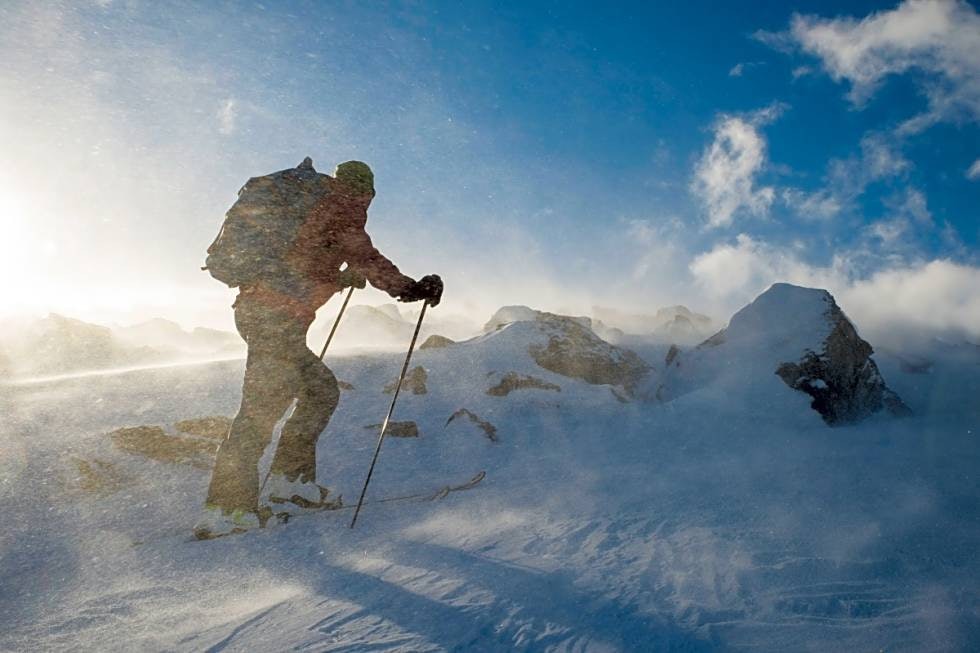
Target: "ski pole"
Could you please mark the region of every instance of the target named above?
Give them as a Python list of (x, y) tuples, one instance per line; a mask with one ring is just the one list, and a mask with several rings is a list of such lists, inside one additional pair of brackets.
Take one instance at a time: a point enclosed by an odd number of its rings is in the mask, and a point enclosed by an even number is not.
[[(355, 288), (351, 286), (343, 302), (337, 317), (330, 331), (326, 341), (320, 353), (319, 358), (322, 361), (329, 345), (332, 340)], [(260, 497), (271, 474), (271, 468), (266, 474), (260, 485), (259, 492)], [(295, 398), (286, 411), (291, 413), (296, 403)]]
[(320, 353), (319, 358), (322, 360), (326, 352), (329, 345), (332, 340), (341, 320), (343, 314), (354, 291), (354, 286), (351, 286), (343, 302), (337, 317), (330, 331), (326, 341)]
[(397, 401), (402, 383), (406, 375), (411, 358), (428, 304), (427, 300), (423, 305), (395, 390), (393, 397), (386, 416), (382, 424), (377, 444), (351, 523), (350, 528), (354, 528), (368, 488), (384, 439), (385, 433)]

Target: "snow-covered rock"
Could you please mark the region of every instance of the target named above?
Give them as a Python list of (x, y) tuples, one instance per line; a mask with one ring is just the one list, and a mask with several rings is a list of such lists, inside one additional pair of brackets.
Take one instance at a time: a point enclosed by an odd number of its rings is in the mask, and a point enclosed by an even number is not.
[(451, 339), (437, 334), (433, 334), (426, 339), (419, 348), (422, 349), (438, 349), (448, 347), (457, 343)]
[(396, 304), (392, 303), (388, 303), (375, 307), (376, 310), (386, 315), (397, 322), (401, 322), (405, 321), (404, 317)]
[(717, 333), (687, 354), (669, 356), (667, 377), (658, 394), (663, 399), (669, 399), (712, 383), (726, 384), (739, 393), (749, 387), (766, 387), (773, 390), (770, 380), (774, 374), (792, 389), (805, 393), (813, 399), (811, 405), (829, 425), (858, 421), (883, 409), (895, 415), (906, 415), (909, 411), (897, 394), (889, 389), (871, 356), (873, 348), (860, 337), (855, 328), (827, 291), (780, 283), (774, 285), (731, 318), (728, 327)]
[(138, 346), (121, 341), (109, 327), (93, 324), (53, 313), (44, 318), (32, 321), (21, 329), (3, 333), (2, 347), (9, 359), (9, 371), (12, 376), (53, 375), (134, 365), (155, 363), (174, 357), (172, 352), (148, 346)]
[[(347, 308), (333, 340), (331, 344), (332, 349), (350, 347), (397, 348), (407, 347), (413, 331), (413, 325), (404, 319), (392, 305), (377, 307), (362, 305), (352, 305)], [(310, 333), (310, 346), (318, 352), (333, 325), (336, 315), (326, 310), (328, 319), (319, 320)]]
[[(390, 303), (378, 306), (354, 305), (348, 306), (330, 346), (332, 351), (343, 348), (402, 350), (407, 349), (418, 320), (418, 310), (410, 305), (399, 306)], [(469, 338), (480, 332), (479, 325), (472, 320), (453, 314), (446, 315), (437, 310), (432, 310), (427, 313), (420, 332), (419, 342), (424, 343), (435, 334), (450, 341)], [(312, 349), (319, 351), (335, 322), (340, 301), (339, 296), (318, 312), (320, 316), (311, 329), (308, 343)], [(429, 342), (428, 347), (436, 346)]]
[[(693, 345), (704, 340), (715, 328), (710, 317), (693, 311), (682, 304), (660, 308), (653, 314), (632, 314), (609, 308), (595, 306), (592, 310), (594, 319), (593, 330), (602, 337), (617, 344), (629, 340), (626, 335), (639, 336), (653, 342), (666, 344)], [(603, 333), (604, 328), (609, 333)]]
[(683, 305), (677, 305), (659, 309), (654, 317), (658, 325), (653, 329), (653, 334), (662, 340), (677, 344), (684, 345), (694, 344), (701, 341), (710, 334), (713, 326), (710, 317), (692, 311)]
[(241, 355), (244, 351), (244, 344), (237, 334), (199, 327), (188, 332), (175, 322), (158, 318), (131, 326), (104, 326), (53, 313), (46, 317), (0, 326), (0, 348), (7, 357), (6, 374), (12, 377), (45, 376), (197, 360), (206, 360)]
[(590, 308), (593, 319), (610, 327), (619, 329), (628, 334), (649, 334), (661, 323), (654, 314), (648, 314), (627, 312), (615, 308), (595, 305)]
[(508, 339), (519, 338), (523, 340), (522, 348), (539, 367), (562, 376), (579, 379), (593, 385), (608, 385), (621, 387), (627, 396), (631, 396), (638, 385), (652, 368), (632, 351), (610, 344), (598, 336), (591, 328), (591, 320), (586, 317), (573, 317), (538, 311), (522, 306), (510, 306), (498, 310), (486, 325), (487, 330), (509, 330)]
[[(507, 324), (515, 322), (532, 322), (538, 319), (544, 312), (520, 305), (506, 306), (497, 310), (483, 328), (485, 332), (493, 331)], [(592, 322), (591, 318), (582, 316), (562, 316), (563, 318), (574, 322), (587, 329), (592, 329)]]
[(161, 318), (155, 318), (134, 325), (115, 327), (113, 333), (123, 345), (134, 347), (147, 346), (163, 351), (172, 351), (184, 356), (217, 356), (243, 353), (245, 346), (240, 336), (236, 333), (201, 327), (197, 327), (188, 331), (175, 322)]
[(632, 351), (605, 342), (577, 319), (548, 313), (539, 313), (534, 323), (547, 338), (547, 342), (528, 345), (528, 352), (537, 364), (543, 368), (564, 376), (581, 379), (591, 384), (605, 384), (622, 387), (629, 396), (652, 368)]
[(591, 325), (593, 332), (604, 340), (612, 344), (619, 344), (626, 338), (626, 333), (622, 330), (618, 328), (610, 326), (600, 320), (594, 319)]

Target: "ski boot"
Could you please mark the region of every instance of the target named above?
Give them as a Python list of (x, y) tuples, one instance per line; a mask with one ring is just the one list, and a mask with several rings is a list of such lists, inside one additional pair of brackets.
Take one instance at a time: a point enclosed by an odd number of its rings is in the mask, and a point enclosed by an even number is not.
[(334, 500), (327, 500), (330, 493), (328, 488), (323, 487), (312, 481), (303, 482), (298, 479), (291, 481), (287, 479), (284, 474), (271, 474), (266, 484), (268, 502), (280, 523), (288, 521), (290, 515), (342, 508), (342, 496)]
[(207, 540), (245, 532), (252, 529), (264, 527), (266, 522), (273, 512), (267, 508), (261, 508), (257, 510), (236, 509), (228, 510), (214, 504), (205, 504), (204, 511), (201, 517), (192, 529), (196, 540)]

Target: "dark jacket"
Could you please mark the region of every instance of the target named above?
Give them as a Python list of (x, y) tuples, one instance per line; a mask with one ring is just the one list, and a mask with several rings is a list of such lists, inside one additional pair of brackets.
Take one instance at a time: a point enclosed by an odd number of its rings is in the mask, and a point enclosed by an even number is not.
[(413, 279), (404, 274), (374, 246), (370, 237), (365, 230), (367, 215), (366, 207), (346, 198), (339, 192), (331, 192), (313, 209), (301, 228), (291, 252), (287, 256), (287, 265), (297, 274), (312, 282), (303, 296), (291, 296), (259, 283), (252, 288), (242, 291), (256, 292), (270, 302), (297, 303), (314, 312), (342, 288), (338, 280), (343, 264), (367, 279), (370, 284), (396, 298), (406, 292), (414, 283)]

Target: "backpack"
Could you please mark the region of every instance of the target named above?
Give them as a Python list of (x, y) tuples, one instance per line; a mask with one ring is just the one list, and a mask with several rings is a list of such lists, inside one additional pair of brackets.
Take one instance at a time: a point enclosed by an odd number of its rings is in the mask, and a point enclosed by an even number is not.
[(277, 290), (295, 297), (303, 297), (312, 289), (313, 281), (289, 264), (289, 256), (296, 246), (297, 237), (313, 210), (330, 192), (330, 177), (315, 171), (309, 156), (297, 167), (250, 179), (239, 192), (238, 199), (227, 212), (219, 233), (208, 249), (204, 268), (216, 279), (233, 288), (261, 281)]

